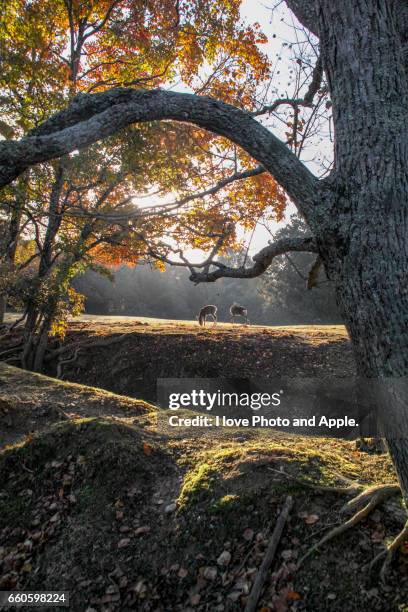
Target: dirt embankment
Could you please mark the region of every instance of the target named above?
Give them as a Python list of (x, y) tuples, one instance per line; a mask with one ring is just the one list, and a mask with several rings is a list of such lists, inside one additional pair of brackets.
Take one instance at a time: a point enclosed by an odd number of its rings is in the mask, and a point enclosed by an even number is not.
[(223, 377), (228, 378), (322, 376), (351, 376), (354, 371), (354, 362), (350, 345), (343, 326), (318, 326), (273, 328), (269, 327), (220, 325), (203, 329), (194, 323), (157, 321), (105, 322), (91, 321), (71, 324), (64, 344), (66, 351), (49, 362), (47, 373), (56, 375), (60, 360), (60, 371), (64, 379), (100, 387), (119, 393), (154, 401), (156, 397), (156, 379), (162, 377)]
[(350, 497), (345, 491), (351, 481), (360, 487), (396, 481), (388, 456), (360, 453), (350, 441), (303, 438), (277, 433), (231, 431), (215, 436), (192, 437), (187, 430), (171, 439), (156, 432), (156, 409), (148, 404), (89, 387), (54, 380), (1, 365), (0, 376), (2, 446), (0, 452), (0, 589), (71, 591), (71, 609), (104, 612), (136, 610), (143, 612), (242, 611), (286, 496), (293, 495), (294, 505), (258, 606), (265, 612), (284, 612), (288, 610), (352, 612), (370, 610), (403, 612), (408, 595), (408, 548), (401, 546), (383, 586), (378, 580), (378, 569), (370, 572), (367, 565), (385, 546), (386, 542), (401, 529), (405, 516), (398, 495), (381, 505), (354, 528), (320, 548), (298, 568), (298, 560), (329, 530), (345, 519), (340, 509)]
[[(404, 525), (405, 514), (398, 494), (388, 499), (351, 529), (317, 549), (299, 567), (299, 561), (326, 533), (350, 516), (342, 507), (357, 492), (380, 483), (395, 483), (394, 472), (387, 455), (361, 453), (352, 442), (319, 438), (306, 438), (275, 432), (231, 430), (212, 436), (192, 436), (188, 429), (171, 438), (157, 433), (157, 408), (145, 402), (80, 384), (74, 384), (0, 365), (0, 589), (71, 591), (71, 610), (114, 612), (136, 610), (143, 612), (238, 612), (243, 610), (282, 506), (289, 493), (295, 501), (259, 602), (262, 611), (355, 612), (366, 610), (405, 612), (408, 598), (408, 547), (399, 546), (384, 585), (378, 581), (378, 565), (371, 570), (368, 565)], [(151, 390), (155, 376), (259, 376), (260, 365), (275, 375), (349, 375), (354, 370), (350, 349), (343, 328), (320, 329), (220, 328), (202, 331), (193, 325), (171, 324), (105, 326), (89, 322), (73, 325), (68, 335), (66, 359), (70, 359), (78, 344), (88, 347), (62, 370), (67, 377), (135, 395)], [(88, 343), (114, 338), (120, 341), (93, 348)], [(137, 376), (149, 383), (136, 388)], [(57, 362), (49, 364), (50, 371), (57, 368)]]

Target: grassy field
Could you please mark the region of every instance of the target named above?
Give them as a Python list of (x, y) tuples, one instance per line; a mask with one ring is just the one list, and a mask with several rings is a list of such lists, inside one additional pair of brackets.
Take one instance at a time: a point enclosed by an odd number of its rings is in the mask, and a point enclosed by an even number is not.
[[(191, 320), (163, 319), (148, 317), (131, 316), (121, 315), (100, 315), (84, 314), (71, 320), (71, 323), (88, 323), (108, 325), (110, 326), (123, 323), (126, 324), (146, 324), (154, 326), (161, 326), (169, 328), (174, 327), (180, 327), (195, 328), (199, 326), (197, 320)], [(250, 325), (249, 328), (264, 329), (262, 328), (275, 329), (284, 329), (296, 331), (304, 330), (305, 332), (317, 330), (324, 330), (330, 333), (338, 333), (346, 337), (346, 331), (343, 325), (308, 325), (276, 326)], [(247, 326), (238, 324), (232, 325), (231, 323), (219, 321), (214, 328), (220, 327), (224, 329), (246, 328)], [(7, 312), (5, 316), (5, 322), (14, 322), (19, 318), (20, 314)], [(211, 323), (206, 326), (211, 329), (215, 326)]]

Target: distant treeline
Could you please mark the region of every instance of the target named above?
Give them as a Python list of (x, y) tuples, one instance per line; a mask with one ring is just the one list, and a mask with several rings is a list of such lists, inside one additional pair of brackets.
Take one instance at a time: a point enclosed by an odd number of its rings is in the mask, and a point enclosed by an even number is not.
[[(195, 286), (189, 279), (188, 269), (169, 266), (165, 272), (160, 272), (147, 265), (140, 265), (132, 268), (123, 266), (113, 271), (114, 281), (91, 271), (74, 279), (74, 287), (86, 296), (86, 312), (93, 314), (129, 315), (175, 319), (194, 319), (203, 305), (209, 303), (217, 304), (219, 321), (229, 321), (229, 306), (234, 302), (247, 306), (251, 323), (274, 325), (341, 323), (331, 285), (322, 273), (317, 287), (308, 291), (306, 287), (306, 279), (314, 259), (313, 254), (293, 253), (289, 259), (284, 256), (275, 259), (271, 267), (263, 276), (252, 280), (222, 279), (214, 283)], [(277, 232), (276, 238), (303, 234), (305, 230), (300, 218), (292, 217), (290, 224)], [(240, 258), (234, 255), (233, 260), (240, 262)]]

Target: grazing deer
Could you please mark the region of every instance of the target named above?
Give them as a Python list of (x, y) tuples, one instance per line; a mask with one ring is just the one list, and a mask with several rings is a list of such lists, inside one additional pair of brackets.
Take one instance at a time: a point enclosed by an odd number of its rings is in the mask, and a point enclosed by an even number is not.
[(207, 317), (211, 317), (215, 325), (217, 322), (217, 306), (213, 305), (207, 305), (200, 309), (198, 319), (200, 327), (201, 326), (205, 326), (206, 321)]
[(239, 316), (244, 318), (246, 324), (249, 324), (249, 320), (247, 314), (247, 310), (246, 308), (235, 303), (230, 307), (231, 320), (233, 324), (234, 322), (235, 324), (235, 317)]

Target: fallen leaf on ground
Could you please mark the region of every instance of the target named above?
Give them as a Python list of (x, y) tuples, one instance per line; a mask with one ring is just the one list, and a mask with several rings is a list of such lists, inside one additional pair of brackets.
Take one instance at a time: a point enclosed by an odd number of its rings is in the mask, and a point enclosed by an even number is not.
[(315, 524), (320, 518), (318, 515), (314, 514), (309, 514), (311, 515), (307, 515), (304, 519), (304, 522), (309, 525)]

